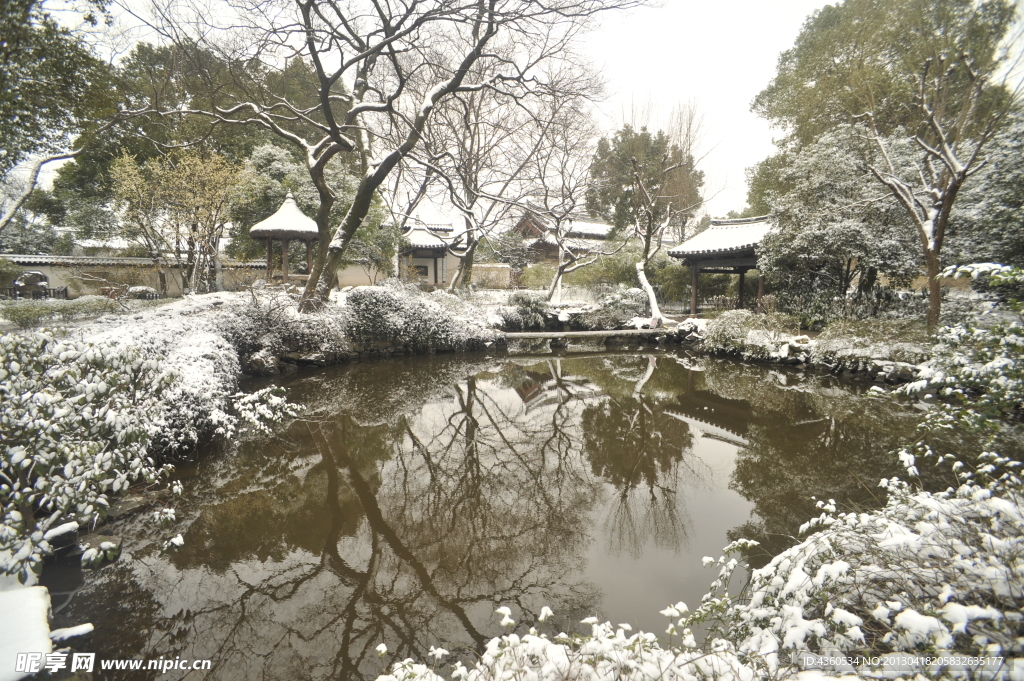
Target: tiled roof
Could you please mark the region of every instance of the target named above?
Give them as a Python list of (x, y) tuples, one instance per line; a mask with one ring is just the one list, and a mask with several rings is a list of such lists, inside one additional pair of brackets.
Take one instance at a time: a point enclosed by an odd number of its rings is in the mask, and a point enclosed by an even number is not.
[(418, 226), (412, 228), (403, 235), (412, 248), (429, 249), (442, 249), (447, 247), (447, 243), (441, 237), (429, 230), (423, 227)]
[[(33, 266), (98, 267), (96, 266), (147, 267), (157, 264), (167, 267), (176, 267), (178, 262), (168, 258), (155, 259), (147, 257), (82, 256), (40, 255), (18, 254), (0, 254), (0, 257), (19, 265)], [(222, 265), (229, 268), (265, 268), (267, 264), (263, 261), (243, 261), (231, 259), (221, 259)]]
[(772, 228), (766, 215), (761, 217), (730, 220), (713, 220), (709, 228), (668, 251), (671, 256), (683, 258), (694, 255), (714, 253), (727, 253), (755, 248)]
[(571, 237), (576, 237), (596, 239), (606, 239), (613, 226), (608, 224), (590, 220), (580, 219), (573, 219), (570, 223), (570, 228), (568, 234)]

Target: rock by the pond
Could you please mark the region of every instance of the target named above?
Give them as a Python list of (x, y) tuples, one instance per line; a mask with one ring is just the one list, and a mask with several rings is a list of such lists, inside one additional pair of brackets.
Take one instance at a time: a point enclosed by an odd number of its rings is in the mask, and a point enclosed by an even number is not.
[(98, 567), (117, 558), (120, 554), (122, 546), (122, 538), (108, 535), (90, 535), (80, 540), (80, 545), (83, 551), (81, 560), (83, 567)]
[(268, 349), (264, 348), (250, 357), (247, 367), (248, 373), (260, 376), (268, 376), (278, 374), (280, 370), (278, 357)]
[(151, 503), (151, 500), (141, 496), (128, 496), (117, 501), (110, 506), (106, 517), (109, 520), (116, 520), (144, 509)]

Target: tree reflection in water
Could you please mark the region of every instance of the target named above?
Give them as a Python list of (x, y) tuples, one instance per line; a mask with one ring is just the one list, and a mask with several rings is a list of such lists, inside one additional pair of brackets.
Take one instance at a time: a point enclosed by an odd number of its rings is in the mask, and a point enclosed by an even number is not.
[(806, 517), (810, 493), (862, 502), (863, 490), (846, 472), (877, 482), (888, 443), (878, 429), (899, 432), (907, 417), (891, 404), (854, 395), (814, 378), (721, 362), (668, 355), (594, 355), (585, 357), (502, 359), (428, 358), (359, 364), (289, 380), (290, 396), (308, 407), (303, 418), (266, 440), (243, 442), (198, 464), (177, 511), (186, 545), (174, 555), (161, 554), (151, 526), (137, 516), (111, 529), (125, 538), (126, 554), (118, 563), (90, 575), (65, 615), (97, 625), (89, 647), (105, 658), (140, 656), (212, 659), (214, 679), (340, 678), (380, 673), (384, 665), (374, 650), (383, 641), (397, 657), (425, 658), (431, 644), (467, 657), (499, 631), (493, 609), (505, 603), (525, 627), (544, 604), (558, 612), (557, 628), (568, 630), (583, 617), (596, 614), (629, 621), (631, 614), (602, 613), (600, 587), (584, 578), (594, 540), (607, 553), (637, 560), (648, 546), (680, 553), (695, 528), (685, 498), (689, 489), (712, 490), (711, 470), (700, 456), (706, 442), (738, 452), (731, 485), (753, 503), (756, 514), (744, 529), (768, 538), (790, 536)]

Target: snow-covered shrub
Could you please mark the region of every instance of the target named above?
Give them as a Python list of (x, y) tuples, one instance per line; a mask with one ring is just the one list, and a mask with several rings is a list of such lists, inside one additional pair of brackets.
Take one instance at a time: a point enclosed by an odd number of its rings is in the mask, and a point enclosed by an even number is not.
[(40, 571), (42, 557), (50, 551), (49, 539), (67, 523), (89, 523), (105, 513), (108, 494), (121, 492), (137, 480), (153, 481), (163, 472), (146, 453), (156, 424), (160, 422), (172, 378), (162, 370), (158, 357), (137, 348), (59, 339), (49, 332), (0, 335), (0, 400), (4, 404), (0, 422), (0, 571), (25, 579), (31, 571)]
[(160, 298), (161, 294), (154, 288), (147, 286), (130, 286), (127, 291), (127, 297), (131, 299), (144, 300), (151, 300)]
[[(627, 679), (637, 681), (704, 681), (708, 679), (727, 681), (751, 681), (754, 677), (751, 667), (743, 664), (726, 641), (719, 641), (715, 650), (707, 652), (697, 648), (692, 635), (687, 634), (682, 643), (663, 647), (655, 634), (642, 632), (633, 633), (628, 625), (615, 626), (592, 617), (582, 621), (591, 626), (592, 634), (583, 636), (560, 633), (553, 636), (532, 629), (525, 635), (510, 633), (490, 640), (479, 660), (470, 669), (456, 661), (448, 678), (469, 681), (498, 681), (508, 679), (516, 681), (566, 681), (570, 680), (615, 681)], [(390, 674), (379, 676), (377, 681), (440, 681), (445, 678), (436, 672), (440, 656), (435, 651), (435, 662), (429, 665), (409, 659), (394, 663)], [(515, 624), (507, 614), (509, 608), (499, 608), (503, 624)], [(542, 615), (536, 618), (541, 622), (546, 618)]]
[(777, 355), (783, 346), (789, 347), (790, 341), (796, 340), (800, 343), (806, 341), (805, 337), (795, 336), (798, 331), (798, 324), (792, 317), (779, 313), (762, 314), (758, 315), (748, 310), (730, 310), (723, 313), (716, 318), (708, 322), (704, 345), (709, 349), (761, 359)]
[(20, 328), (25, 329), (35, 328), (47, 322), (59, 320), (65, 322), (117, 311), (120, 309), (116, 301), (100, 296), (83, 296), (72, 300), (27, 300), (7, 301), (0, 305), (0, 315)]
[(831, 366), (833, 370), (846, 369), (857, 371), (868, 369), (874, 360), (903, 362), (917, 365), (926, 360), (931, 354), (932, 345), (923, 322), (917, 319), (894, 320), (874, 319), (859, 321), (847, 319), (838, 319), (831, 322), (815, 340), (815, 345), (810, 358), (815, 363)]
[(582, 327), (589, 330), (602, 330), (619, 328), (632, 318), (644, 316), (649, 314), (647, 294), (642, 290), (637, 288), (628, 288), (620, 287), (619, 290), (604, 297), (598, 305), (584, 312), (580, 319)]
[(227, 309), (221, 331), (224, 336), (235, 348), (243, 361), (260, 351), (266, 350), (276, 355), (285, 352), (328, 353), (342, 353), (348, 350), (346, 339), (347, 320), (343, 309), (333, 305), (324, 306), (318, 313), (300, 314), (296, 311), (294, 302), (289, 296), (253, 293), (247, 302), (234, 305)]
[(508, 297), (508, 307), (503, 307), (499, 312), (502, 322), (502, 326), (505, 330), (514, 331), (523, 331), (545, 328), (545, 316), (550, 306), (543, 295), (527, 291), (517, 291)]
[(493, 333), (454, 314), (446, 307), (420, 292), (413, 286), (405, 286), (395, 280), (388, 280), (384, 286), (358, 287), (345, 296), (345, 307), (347, 312), (348, 336), (357, 343), (367, 345), (382, 341), (395, 345), (406, 346), (415, 351), (433, 350), (456, 351), (480, 346), (494, 338)]
[[(902, 391), (907, 394), (930, 394), (941, 398), (918, 428), (923, 433), (940, 431), (988, 433), (990, 447), (997, 433), (1007, 425), (1020, 427), (1024, 412), (1024, 323), (999, 323), (990, 328), (977, 328), (967, 323), (941, 329), (934, 355), (919, 371), (919, 380), (905, 386)], [(962, 268), (967, 271), (976, 268), (992, 275), (996, 285), (1024, 279), (1024, 270), (983, 263)], [(916, 444), (901, 453), (908, 465), (914, 465), (916, 456), (932, 456), (932, 452), (920, 437)]]
[(800, 544), (780, 554), (767, 566), (752, 573), (748, 596), (737, 602), (727, 594), (728, 579), (736, 561), (720, 559), (721, 576), (687, 625), (711, 620), (713, 629), (736, 642), (738, 653), (769, 660), (786, 650), (822, 653), (851, 652), (873, 656), (897, 650), (932, 654), (948, 650), (967, 655), (1019, 655), (1024, 649), (1022, 609), (1024, 602), (1024, 495), (1016, 463), (988, 454), (991, 473), (1002, 472), (986, 484), (969, 483), (942, 493), (915, 492), (898, 480), (882, 481), (889, 493), (888, 505), (873, 513), (837, 513), (831, 502), (818, 504), (825, 512), (804, 527), (822, 527)]

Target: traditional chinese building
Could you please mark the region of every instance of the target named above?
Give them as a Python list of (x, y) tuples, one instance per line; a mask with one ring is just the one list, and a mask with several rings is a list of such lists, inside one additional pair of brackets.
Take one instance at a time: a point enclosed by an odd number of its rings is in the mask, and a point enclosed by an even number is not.
[[(749, 218), (722, 220), (712, 220), (709, 228), (669, 250), (668, 254), (690, 267), (692, 272), (690, 313), (696, 315), (698, 311), (699, 276), (701, 272), (738, 274), (740, 278), (738, 308), (744, 307), (744, 280), (747, 271), (757, 268), (757, 250), (764, 237), (771, 229), (767, 215)], [(759, 304), (764, 288), (763, 277), (759, 276), (758, 299)]]

